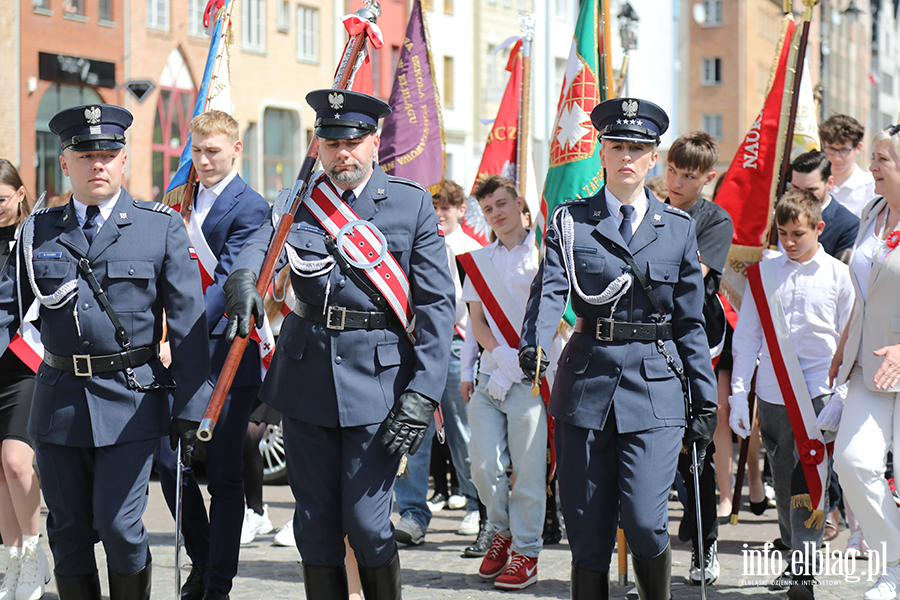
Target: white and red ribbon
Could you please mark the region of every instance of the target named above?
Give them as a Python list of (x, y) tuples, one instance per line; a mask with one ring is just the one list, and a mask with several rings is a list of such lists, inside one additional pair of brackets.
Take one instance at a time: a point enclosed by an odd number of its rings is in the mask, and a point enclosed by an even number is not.
[(756, 306), (773, 367), (791, 424), (808, 488), (813, 511), (824, 511), (825, 496), (824, 492), (829, 466), (824, 438), (816, 423), (816, 415), (806, 381), (794, 347), (775, 278), (774, 263), (765, 261), (747, 267), (748, 282)]
[[(518, 305), (502, 282), (499, 274), (491, 261), (488, 247), (456, 256), (465, 270), (467, 279), (471, 282), (489, 318), (493, 320), (508, 346), (517, 349), (520, 342), (519, 330), (525, 318), (525, 307)], [(554, 437), (554, 420), (548, 413), (547, 419), (549, 448), (552, 456), (548, 471), (548, 480), (554, 475), (556, 464)], [(547, 374), (540, 382), (541, 395), (546, 406), (549, 402), (553, 381), (552, 371), (548, 369)]]
[(38, 318), (40, 305), (39, 301), (35, 300), (23, 318), (20, 328), (9, 344), (9, 349), (30, 369), (36, 373), (43, 359), (44, 348), (40, 338), (40, 332), (33, 322)]

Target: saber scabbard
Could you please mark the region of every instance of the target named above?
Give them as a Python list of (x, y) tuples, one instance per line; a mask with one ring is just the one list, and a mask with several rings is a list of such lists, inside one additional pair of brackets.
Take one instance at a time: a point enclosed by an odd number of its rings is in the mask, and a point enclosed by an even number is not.
[(541, 391), (540, 372), (540, 367), (542, 356), (542, 348), (539, 344), (536, 349), (536, 368), (532, 385), (531, 389), (531, 393), (533, 397), (539, 396)]

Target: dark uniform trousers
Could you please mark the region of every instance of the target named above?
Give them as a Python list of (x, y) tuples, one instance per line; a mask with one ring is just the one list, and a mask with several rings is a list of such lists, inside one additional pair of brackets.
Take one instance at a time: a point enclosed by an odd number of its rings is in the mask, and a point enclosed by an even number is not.
[[(548, 410), (556, 419), (556, 443), (561, 504), (576, 568), (606, 573), (609, 569), (618, 518), (634, 557), (650, 559), (661, 554), (668, 547), (668, 493), (675, 476), (686, 421), (684, 398), (679, 380), (653, 340), (597, 340), (589, 325), (582, 333), (575, 331), (561, 354)], [(685, 213), (660, 202), (645, 189), (649, 209), (626, 245), (607, 206), (604, 188), (594, 197), (565, 205), (556, 211), (546, 237), (547, 253), (533, 282), (522, 333), (522, 346), (549, 345), (570, 294), (574, 314), (595, 325), (597, 317), (614, 318), (616, 322), (653, 323), (656, 309), (636, 277), (611, 316), (611, 304), (590, 304), (570, 284), (562, 253), (571, 251), (571, 265), (583, 295), (599, 295), (616, 279), (631, 269), (622, 256), (627, 251), (648, 281), (672, 326), (672, 339), (663, 342), (666, 352), (683, 366), (690, 380), (693, 399), (715, 398), (716, 391), (703, 324), (703, 283), (693, 222)], [(569, 250), (564, 250), (560, 233), (563, 210), (571, 215)]]
[[(240, 537), (244, 514), (243, 471), (243, 446), (250, 414), (260, 386), (260, 361), (257, 342), (249, 340), (211, 440), (207, 443), (205, 460), (210, 498), (209, 515), (199, 487), (191, 470), (186, 473), (183, 486), (183, 528), (185, 549), (195, 565), (211, 565), (206, 575), (205, 586), (226, 593), (232, 589), (232, 581), (237, 572), (240, 549)], [(224, 293), (222, 287), (243, 244), (258, 228), (270, 205), (237, 175), (225, 188), (213, 204), (202, 224), (202, 231), (208, 247), (219, 258), (213, 281), (204, 292), (207, 320), (210, 328), (209, 341), (213, 381), (217, 380), (231, 346), (225, 340)], [(167, 436), (160, 440), (157, 456), (160, 483), (171, 512), (175, 514), (177, 459)]]
[[(95, 573), (94, 543), (103, 541), (110, 570), (125, 577), (138, 572), (149, 563), (148, 536), (141, 520), (146, 504), (153, 453), (160, 437), (168, 433), (172, 416), (198, 421), (211, 393), (206, 321), (198, 271), (182, 220), (171, 209), (155, 203), (136, 201), (123, 189), (110, 215), (89, 245), (79, 224), (73, 203), (35, 213), (31, 257), (35, 284), (43, 295), (53, 294), (68, 281), (76, 281), (72, 296), (58, 308), (41, 307), (41, 339), (47, 352), (64, 357), (85, 354), (96, 356), (122, 352), (112, 323), (78, 266), (79, 259), (86, 258), (135, 349), (159, 344), (165, 310), (174, 363), (166, 370), (157, 357), (133, 369), (133, 382), (129, 382), (124, 371), (99, 372), (87, 377), (41, 364), (38, 372), (28, 431), (34, 440), (44, 497), (49, 510), (47, 531), (58, 577), (86, 576)], [(5, 267), (0, 282), (0, 348), (6, 347), (19, 325), (16, 297), (16, 261), (26, 262), (24, 242)], [(22, 305), (28, 307), (36, 297), (22, 267)], [(169, 386), (178, 382), (170, 404), (166, 387), (153, 389), (153, 384)]]
[[(389, 328), (338, 330), (291, 313), (284, 320), (273, 359), (260, 392), (260, 399), (282, 413), (289, 480), (296, 499), (295, 536), (304, 564), (311, 567), (341, 567), (344, 563), (344, 535), (348, 535), (361, 567), (379, 568), (391, 560), (397, 551), (390, 519), (394, 481), (401, 457), (388, 455), (381, 443), (381, 426), (398, 397), (409, 389), (439, 402), (446, 381), (455, 311), (454, 290), (447, 263), (446, 250), (429, 192), (412, 182), (388, 176), (375, 164), (371, 176), (351, 206), (358, 217), (377, 227), (384, 234), (389, 250), (407, 277), (416, 315), (416, 340), (413, 344), (393, 316)], [(306, 278), (292, 271), (291, 280), (296, 299), (323, 312), (325, 306), (362, 311), (385, 312), (337, 266), (332, 269)], [(330, 260), (322, 227), (305, 204), (298, 209), (287, 242), (298, 259), (319, 265)], [(243, 247), (234, 268), (249, 268), (257, 274), (275, 227), (268, 217), (254, 236)]]

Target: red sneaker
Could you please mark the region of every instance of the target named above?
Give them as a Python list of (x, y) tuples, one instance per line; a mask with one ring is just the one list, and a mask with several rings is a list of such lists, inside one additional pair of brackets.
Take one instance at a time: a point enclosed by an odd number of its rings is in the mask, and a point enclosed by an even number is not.
[(537, 581), (537, 557), (528, 557), (513, 551), (511, 559), (509, 564), (504, 571), (495, 581), (495, 587), (503, 589), (523, 589), (533, 584)]
[(509, 560), (510, 552), (511, 538), (506, 538), (495, 532), (491, 546), (482, 561), (479, 571), (479, 575), (485, 579), (492, 579), (502, 573)]

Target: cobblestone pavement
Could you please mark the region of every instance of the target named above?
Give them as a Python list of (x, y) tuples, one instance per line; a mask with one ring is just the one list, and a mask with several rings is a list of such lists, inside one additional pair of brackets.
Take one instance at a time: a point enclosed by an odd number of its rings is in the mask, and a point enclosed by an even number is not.
[[(545, 548), (540, 557), (538, 583), (523, 591), (509, 592), (497, 590), (476, 575), (480, 560), (461, 558), (461, 552), (474, 538), (455, 535), (455, 531), (465, 512), (444, 510), (436, 513), (423, 546), (401, 548), (403, 591), (405, 600), (468, 599), (487, 599), (507, 597), (569, 599), (570, 554), (566, 542)], [(763, 545), (779, 537), (775, 509), (770, 509), (759, 518), (746, 511), (741, 513), (742, 521), (736, 526), (720, 525), (719, 554), (722, 573), (717, 583), (710, 587), (709, 598), (786, 598), (785, 593), (769, 591), (765, 586), (784, 566), (769, 559), (768, 574), (758, 569), (745, 573), (745, 559), (742, 552), (763, 550)], [(273, 532), (242, 548), (239, 570), (231, 595), (232, 600), (285, 599), (304, 599), (298, 551), (294, 548), (272, 546)], [(145, 518), (153, 554), (153, 599), (176, 598), (174, 586), (174, 524), (165, 506), (158, 483), (153, 481), (149, 491), (149, 505)], [(820, 577), (815, 596), (821, 600), (859, 598), (877, 576), (869, 576), (872, 566), (866, 561), (842, 561), (841, 571), (832, 566), (830, 575)], [(682, 514), (681, 506), (674, 501), (670, 506), (672, 543), (674, 552), (672, 592), (675, 600), (700, 597), (700, 588), (687, 584), (686, 577), (690, 560), (690, 545), (677, 540), (677, 530)], [(267, 486), (264, 493), (273, 524), (277, 527), (289, 520), (293, 510), (293, 501), (288, 486)], [(623, 599), (632, 586), (618, 586), (615, 558), (611, 572), (611, 598)], [(106, 591), (106, 569), (102, 546), (98, 545), (97, 552), (103, 586)], [(848, 534), (843, 529), (831, 549), (844, 550)], [(45, 600), (58, 600), (52, 582)], [(190, 570), (186, 567), (181, 573), (184, 579)], [(49, 554), (45, 535), (41, 540)]]

